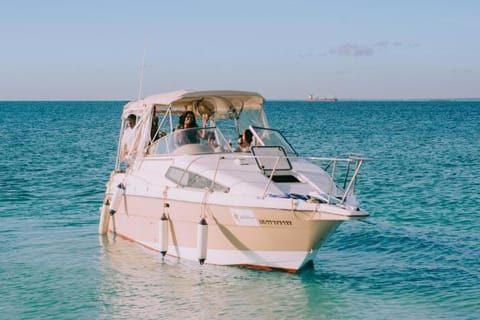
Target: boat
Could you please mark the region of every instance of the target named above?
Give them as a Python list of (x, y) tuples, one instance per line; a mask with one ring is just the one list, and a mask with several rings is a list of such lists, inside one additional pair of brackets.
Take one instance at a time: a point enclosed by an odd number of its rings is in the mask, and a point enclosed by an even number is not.
[(309, 95), (306, 100), (307, 101), (319, 101), (330, 102), (334, 102), (338, 101), (338, 98), (333, 96), (331, 97), (317, 97), (313, 95)]
[[(366, 159), (358, 155), (339, 157), (301, 157), (279, 130), (269, 127), (263, 105), (265, 100), (259, 93), (243, 91), (205, 91), (181, 90), (151, 96), (127, 103), (123, 108), (116, 162), (107, 183), (103, 204), (100, 209), (99, 234), (111, 233), (130, 240), (166, 256), (209, 264), (297, 272), (312, 265), (321, 246), (343, 221), (367, 218), (368, 213), (360, 207), (355, 191), (356, 181), (362, 165)], [(205, 125), (188, 129), (177, 129), (178, 118), (187, 111), (193, 112), (196, 119), (207, 119)], [(122, 143), (128, 122), (134, 114), (136, 118), (134, 141), (129, 151), (125, 154)], [(249, 149), (239, 151), (232, 141), (246, 130), (251, 132)], [(180, 138), (187, 134), (198, 138), (192, 143), (182, 144)]]

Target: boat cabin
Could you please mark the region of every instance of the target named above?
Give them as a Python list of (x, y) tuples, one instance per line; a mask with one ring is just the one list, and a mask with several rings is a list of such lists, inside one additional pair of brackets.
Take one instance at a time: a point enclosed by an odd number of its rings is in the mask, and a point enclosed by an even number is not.
[[(272, 156), (296, 156), (296, 152), (279, 131), (269, 128), (263, 109), (264, 98), (257, 93), (240, 91), (185, 91), (150, 96), (144, 99), (128, 103), (124, 108), (122, 115), (122, 124), (118, 148), (116, 169), (120, 171), (122, 162), (132, 163), (136, 159), (153, 156), (189, 155), (216, 153), (228, 153), (244, 151), (237, 145), (237, 140), (247, 128), (252, 134), (252, 141), (246, 151), (251, 151)], [(128, 123), (127, 118), (135, 114), (134, 140), (131, 144), (130, 149), (124, 152), (124, 136)], [(183, 129), (178, 127), (180, 117), (187, 112), (192, 112), (195, 117), (196, 126)], [(270, 163), (258, 165), (263, 168), (273, 165)], [(206, 123), (202, 123), (202, 119), (206, 119)], [(265, 150), (259, 150), (266, 146)]]

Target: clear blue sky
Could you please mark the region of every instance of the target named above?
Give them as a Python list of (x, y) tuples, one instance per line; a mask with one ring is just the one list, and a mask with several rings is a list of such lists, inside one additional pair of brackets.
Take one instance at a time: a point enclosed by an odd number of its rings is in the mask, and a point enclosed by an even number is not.
[(142, 59), (146, 51), (142, 96), (176, 89), (233, 89), (257, 91), (269, 99), (303, 99), (309, 94), (342, 98), (375, 99), (456, 98), (480, 97), (480, 1), (452, 0), (352, 1), (284, 1), (280, 0), (198, 1), (140, 1), (122, 0), (44, 1), (3, 0), (0, 6), (0, 100), (87, 99), (137, 99)]

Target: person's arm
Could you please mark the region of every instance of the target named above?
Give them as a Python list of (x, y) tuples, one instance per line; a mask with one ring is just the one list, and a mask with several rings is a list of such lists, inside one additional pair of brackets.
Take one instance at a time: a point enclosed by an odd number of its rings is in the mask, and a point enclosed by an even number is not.
[(199, 135), (201, 139), (205, 139), (206, 137), (206, 130), (205, 130), (207, 126), (209, 118), (208, 114), (203, 114), (202, 117), (202, 128), (203, 129), (199, 130)]

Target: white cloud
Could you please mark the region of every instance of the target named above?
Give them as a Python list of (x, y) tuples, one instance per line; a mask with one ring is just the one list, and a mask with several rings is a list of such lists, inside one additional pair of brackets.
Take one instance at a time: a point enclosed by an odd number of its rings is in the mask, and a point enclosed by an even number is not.
[(357, 56), (355, 57), (364, 56), (372, 56), (379, 51), (388, 49), (393, 48), (415, 48), (421, 46), (417, 43), (412, 43), (392, 42), (385, 40), (380, 40), (371, 45), (344, 44), (340, 46), (336, 47), (330, 48), (329, 52), (331, 55), (350, 56)]
[(374, 54), (374, 50), (372, 47), (355, 45), (353, 44), (346, 44), (339, 46), (340, 47), (331, 48), (329, 52), (334, 55), (351, 56), (371, 56)]

